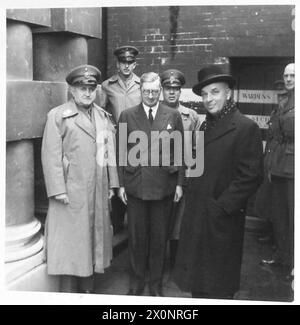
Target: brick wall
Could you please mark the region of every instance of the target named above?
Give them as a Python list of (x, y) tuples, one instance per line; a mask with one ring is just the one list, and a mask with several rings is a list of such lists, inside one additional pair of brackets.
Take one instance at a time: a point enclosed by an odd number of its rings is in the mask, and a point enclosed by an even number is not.
[(200, 69), (203, 64), (216, 62), (221, 63), (228, 63), (228, 57), (275, 57), (294, 56), (294, 32), (292, 27), (294, 18), (294, 6), (287, 5), (273, 6), (192, 6), (170, 7), (136, 7), (108, 8), (107, 13), (108, 41), (107, 52), (108, 60), (107, 71), (108, 77), (115, 72), (115, 61), (112, 53), (115, 47), (125, 44), (132, 44), (140, 50), (136, 72), (140, 74), (150, 70), (160, 72), (170, 67), (181, 69), (185, 73), (187, 81), (186, 87), (191, 87), (196, 81), (196, 70)]

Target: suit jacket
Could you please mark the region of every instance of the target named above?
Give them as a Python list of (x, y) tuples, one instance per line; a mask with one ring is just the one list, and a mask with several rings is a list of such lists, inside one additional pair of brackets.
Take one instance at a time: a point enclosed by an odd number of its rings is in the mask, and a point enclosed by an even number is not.
[(186, 198), (186, 207), (183, 218), (174, 277), (176, 282), (181, 289), (199, 292), (216, 293), (233, 293), (237, 291), (239, 286), (242, 255), (245, 215), (245, 210), (248, 198), (255, 193), (263, 178), (263, 159), (262, 144), (259, 127), (256, 123), (242, 115), (238, 110), (233, 110), (220, 120), (214, 128), (205, 131), (204, 138), (205, 145), (204, 150), (204, 172), (202, 176), (188, 179)]
[[(167, 196), (174, 194), (176, 185), (184, 185), (184, 175), (185, 169), (183, 165), (183, 126), (181, 117), (179, 112), (160, 103), (152, 126), (151, 126), (142, 104), (140, 104), (122, 112), (119, 119), (117, 140), (118, 144), (119, 179), (121, 188), (124, 185), (126, 193), (138, 198), (145, 200), (160, 200)], [(165, 167), (162, 163), (162, 158), (166, 153), (160, 145), (158, 157), (154, 157), (153, 151), (151, 154), (151, 131), (158, 131), (165, 140), (173, 131), (179, 132), (182, 141), (176, 145), (181, 146), (180, 150), (182, 162), (177, 167), (174, 158), (174, 148), (171, 144), (170, 157), (170, 165)], [(147, 142), (145, 146), (141, 145), (138, 153), (140, 160), (140, 164), (134, 165), (128, 159), (131, 151), (138, 146), (138, 139), (132, 143), (128, 143), (128, 137), (133, 135), (132, 131), (143, 131)], [(126, 135), (122, 134), (121, 127), (121, 123), (125, 123), (127, 130)], [(155, 166), (151, 165), (151, 158), (158, 158), (158, 165)]]

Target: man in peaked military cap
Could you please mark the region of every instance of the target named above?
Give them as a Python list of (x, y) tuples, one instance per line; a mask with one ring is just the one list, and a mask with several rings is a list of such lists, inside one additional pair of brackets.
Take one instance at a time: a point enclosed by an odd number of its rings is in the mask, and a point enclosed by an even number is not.
[(198, 83), (193, 88), (193, 92), (202, 97), (203, 104), (207, 112), (206, 119), (202, 124), (200, 130), (204, 131), (204, 171), (201, 177), (189, 177), (186, 194), (186, 206), (183, 217), (174, 274), (175, 283), (184, 291), (192, 291), (192, 297), (232, 299), (239, 288), (242, 257), (245, 219), (245, 210), (248, 198), (255, 193), (263, 178), (263, 159), (262, 144), (259, 127), (255, 122), (240, 113), (232, 99), (232, 89), (235, 83), (235, 79), (221, 69), (219, 65), (213, 65), (202, 68), (198, 73)]
[[(191, 146), (194, 150), (196, 143), (196, 133), (200, 128), (200, 119), (197, 113), (193, 110), (181, 105), (179, 101), (181, 93), (181, 88), (185, 83), (185, 79), (184, 74), (180, 71), (176, 69), (170, 69), (165, 71), (161, 74), (161, 78), (163, 98), (163, 103), (170, 107), (178, 110), (181, 115), (184, 131), (189, 131), (193, 133), (191, 138), (187, 137), (184, 138), (185, 148), (190, 152), (193, 150), (186, 148)], [(174, 227), (171, 231), (170, 244), (170, 258), (171, 266), (175, 265), (174, 264), (176, 255), (181, 223), (185, 205), (185, 194), (178, 203), (174, 203), (173, 213), (173, 217)]]
[(122, 46), (117, 48), (114, 52), (117, 62), (116, 64), (118, 72), (114, 75), (102, 83), (100, 98), (100, 106), (104, 108), (112, 114), (115, 122), (118, 121), (120, 113), (127, 108), (137, 105), (141, 103), (140, 86), (140, 79), (133, 72), (136, 66), (136, 57), (139, 53), (138, 49), (132, 46)]
[(100, 72), (95, 66), (83, 65), (72, 70), (66, 78), (72, 98), (66, 103), (52, 109), (48, 114), (43, 137), (42, 150), (42, 163), (49, 203), (49, 207), (46, 221), (46, 253), (48, 273), (52, 275), (61, 275), (61, 291), (68, 292), (93, 292), (93, 272), (102, 273), (110, 264), (112, 256), (112, 232), (109, 213), (109, 200), (113, 194), (113, 188), (119, 187), (116, 166), (114, 139), (114, 127), (109, 114), (94, 103), (96, 96), (96, 88), (100, 80)]
[[(128, 108), (135, 106), (141, 103), (140, 78), (133, 72), (136, 66), (136, 57), (139, 52), (136, 47), (125, 45), (127, 46), (122, 46), (115, 49), (114, 54), (117, 60), (116, 65), (117, 69), (117, 73), (102, 83), (100, 97), (100, 106), (112, 114), (114, 123), (117, 123), (121, 112)], [(114, 233), (116, 233), (123, 229), (124, 225), (124, 216), (126, 211), (126, 207), (118, 197), (114, 196), (112, 200), (112, 221), (114, 229)]]

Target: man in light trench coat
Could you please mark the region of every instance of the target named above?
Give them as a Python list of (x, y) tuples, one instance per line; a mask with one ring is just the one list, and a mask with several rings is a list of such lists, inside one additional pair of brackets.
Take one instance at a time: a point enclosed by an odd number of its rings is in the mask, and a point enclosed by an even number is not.
[(72, 70), (66, 78), (72, 98), (66, 103), (51, 110), (48, 114), (43, 137), (42, 150), (42, 162), (49, 204), (45, 228), (45, 235), (46, 241), (45, 248), (48, 274), (61, 276), (61, 291), (93, 293), (93, 272), (102, 273), (109, 266), (112, 256), (112, 231), (109, 213), (109, 200), (113, 194), (113, 188), (119, 187), (116, 167), (114, 138), (115, 130), (109, 114), (94, 103), (97, 85), (100, 80), (100, 71), (95, 67), (88, 65), (82, 65)]
[[(180, 104), (181, 89), (185, 82), (185, 78), (183, 73), (176, 69), (167, 69), (160, 75), (161, 79), (163, 98), (163, 103), (172, 108), (178, 110), (181, 116), (184, 130), (192, 133), (192, 136), (185, 136), (184, 143), (187, 152), (195, 151), (196, 145), (196, 131), (199, 131), (201, 123), (199, 116), (195, 111)], [(172, 217), (175, 219), (170, 222), (174, 224), (171, 230), (169, 245), (170, 249), (170, 262), (171, 268), (174, 266), (177, 249), (181, 223), (185, 207), (185, 194), (178, 203), (173, 202), (173, 210)], [(186, 171), (186, 175), (188, 175), (188, 168)]]
[[(116, 58), (116, 63), (117, 73), (112, 76), (103, 82), (101, 86), (100, 99), (100, 106), (112, 114), (112, 117), (115, 124), (118, 122), (121, 112), (129, 108), (140, 104), (142, 100), (140, 90), (140, 79), (134, 72), (136, 65), (136, 58), (139, 52), (137, 48), (133, 46), (124, 45), (119, 47), (114, 50), (114, 54)], [(111, 214), (112, 222), (115, 234), (121, 231), (124, 226), (124, 219), (126, 211), (126, 207), (116, 194), (112, 199), (112, 210)]]

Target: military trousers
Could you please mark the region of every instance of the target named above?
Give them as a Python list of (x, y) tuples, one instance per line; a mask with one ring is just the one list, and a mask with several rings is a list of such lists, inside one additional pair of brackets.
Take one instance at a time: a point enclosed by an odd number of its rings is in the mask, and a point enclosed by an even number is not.
[(272, 176), (272, 198), (271, 219), (273, 226), (274, 235), (277, 248), (274, 258), (276, 260), (280, 263), (293, 269), (294, 257), (293, 259), (294, 253), (294, 179), (283, 178), (283, 177)]

